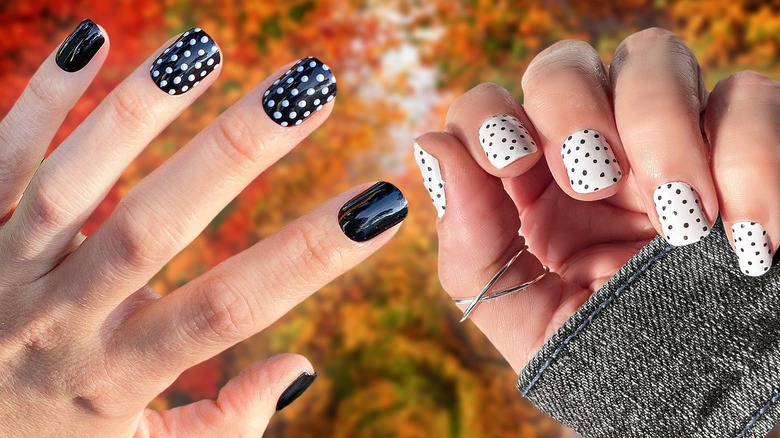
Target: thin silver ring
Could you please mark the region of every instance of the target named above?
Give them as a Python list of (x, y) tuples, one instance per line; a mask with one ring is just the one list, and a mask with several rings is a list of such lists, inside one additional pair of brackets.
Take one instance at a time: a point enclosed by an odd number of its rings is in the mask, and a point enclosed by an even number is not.
[(544, 265), (544, 272), (534, 279), (512, 287), (486, 295), (489, 290), (495, 285), (522, 253), (526, 251), (529, 247), (525, 246), (519, 250), (517, 254), (510, 259), (494, 276), (488, 283), (476, 296), (467, 298), (454, 299), (455, 304), (464, 304), (469, 303), (468, 307), (466, 308), (460, 321), (461, 322), (465, 321), (473, 311), (476, 306), (481, 302), (493, 299), (512, 293), (519, 291), (539, 282), (550, 273), (550, 268)]

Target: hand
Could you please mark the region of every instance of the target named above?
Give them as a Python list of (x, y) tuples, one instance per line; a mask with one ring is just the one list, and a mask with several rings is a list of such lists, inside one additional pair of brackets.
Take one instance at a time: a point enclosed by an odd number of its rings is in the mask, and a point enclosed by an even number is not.
[(216, 80), (222, 62), (218, 46), (201, 29), (193, 29), (165, 44), (124, 81), (96, 109), (41, 165), (41, 158), (59, 125), (99, 70), (110, 48), (104, 30), (86, 20), (55, 54), (46, 59), (14, 107), (0, 123), (0, 212), (12, 211), (0, 231), (0, 436), (260, 436), (273, 413), (295, 399), (313, 381), (313, 366), (301, 355), (282, 355), (251, 366), (222, 389), (217, 400), (206, 400), (160, 413), (143, 408), (185, 370), (265, 328), (313, 292), (381, 247), (394, 233), (406, 213), (406, 201), (397, 189), (382, 183), (350, 203), (368, 184), (341, 194), (278, 232), (162, 298), (147, 285), (148, 280), (202, 231), (221, 209), (255, 178), (326, 120), (332, 108), (337, 83), (328, 67), (312, 57), (284, 67), (219, 116), (178, 152), (129, 191), (102, 226), (87, 238), (78, 231), (126, 167), (156, 135)]
[(660, 233), (673, 246), (690, 245), (707, 236), (720, 213), (744, 275), (764, 275), (780, 242), (780, 213), (774, 200), (780, 199), (780, 131), (776, 122), (780, 112), (780, 84), (753, 72), (741, 72), (722, 80), (708, 96), (695, 57), (681, 40), (665, 30), (649, 29), (628, 37), (618, 48), (611, 66), (605, 66), (592, 46), (576, 41), (561, 41), (535, 57), (522, 79), (525, 106), (519, 105), (507, 91), (493, 84), (482, 84), (457, 99), (450, 107), (444, 132), (420, 136), (414, 153), (439, 214), (439, 274), (443, 286), (453, 298), (474, 296), (523, 245), (529, 246), (494, 289), (504, 289), (536, 278), (547, 264), (553, 273), (523, 291), (480, 304), (470, 316), (518, 373), (558, 328), (637, 251)]

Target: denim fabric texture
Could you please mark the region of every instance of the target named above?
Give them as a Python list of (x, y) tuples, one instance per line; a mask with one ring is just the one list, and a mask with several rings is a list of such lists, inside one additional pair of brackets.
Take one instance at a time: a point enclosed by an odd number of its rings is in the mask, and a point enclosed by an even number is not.
[(560, 329), (521, 372), (517, 385), (521, 393), (543, 411), (586, 437), (764, 437), (780, 418), (780, 268), (777, 255), (772, 268), (764, 277), (752, 278), (740, 273), (737, 260), (719, 220), (710, 235), (699, 243), (685, 247), (672, 247), (658, 237), (641, 250)]

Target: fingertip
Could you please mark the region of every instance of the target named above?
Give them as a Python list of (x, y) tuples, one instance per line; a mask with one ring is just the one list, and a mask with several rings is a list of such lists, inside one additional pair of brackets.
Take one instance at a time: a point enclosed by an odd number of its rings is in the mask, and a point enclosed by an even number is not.
[(492, 83), (484, 83), (476, 86), (459, 97), (451, 104), (447, 116), (445, 131), (455, 136), (468, 150), (476, 163), (480, 165), (487, 173), (500, 178), (510, 178), (518, 176), (530, 170), (542, 156), (538, 134), (523, 108), (505, 88)]

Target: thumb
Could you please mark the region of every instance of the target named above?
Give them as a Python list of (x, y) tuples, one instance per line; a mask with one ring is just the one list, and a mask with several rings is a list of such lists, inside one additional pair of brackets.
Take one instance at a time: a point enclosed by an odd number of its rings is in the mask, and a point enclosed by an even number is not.
[(283, 354), (251, 365), (230, 381), (222, 388), (216, 400), (202, 400), (188, 405), (157, 413), (148, 409), (144, 412), (144, 421), (141, 427), (141, 436), (202, 437), (251, 436), (262, 436), (273, 414), (287, 406), (300, 396), (313, 382), (317, 376), (308, 360), (302, 356), (293, 354)]
[[(427, 187), (431, 184), (430, 178), (443, 180), (440, 187), (445, 191), (446, 207), (437, 225), (439, 240), (439, 275), (443, 288), (454, 298), (474, 297), (525, 245), (525, 239), (519, 235), (520, 220), (516, 205), (505, 189), (502, 180), (489, 174), (476, 162), (463, 144), (454, 136), (448, 133), (427, 133), (417, 139), (415, 158), (421, 169)], [(515, 370), (519, 371), (552, 333), (553, 321), (560, 302), (567, 294), (567, 287), (556, 274), (550, 273), (534, 284), (517, 292), (478, 304), (469, 317), (510, 363)], [(544, 273), (544, 267), (537, 257), (525, 250), (487, 294), (532, 281)], [(467, 305), (459, 305), (463, 311)], [(440, 173), (433, 170), (436, 165)]]

